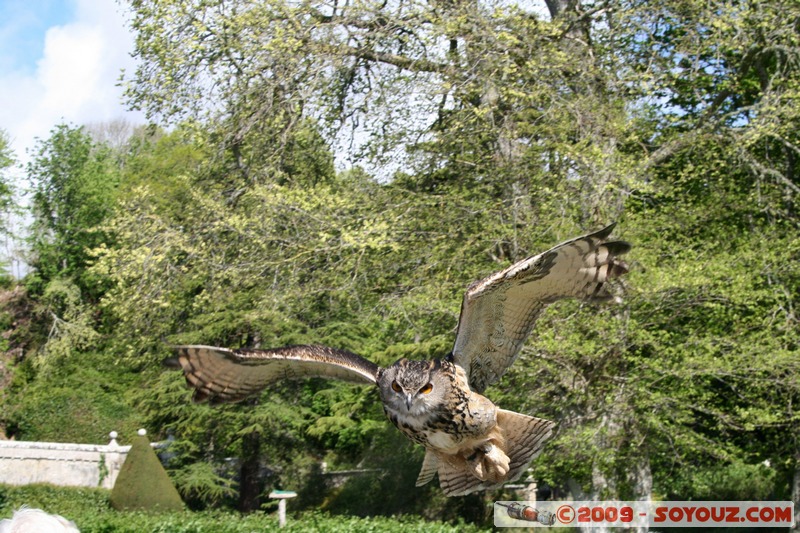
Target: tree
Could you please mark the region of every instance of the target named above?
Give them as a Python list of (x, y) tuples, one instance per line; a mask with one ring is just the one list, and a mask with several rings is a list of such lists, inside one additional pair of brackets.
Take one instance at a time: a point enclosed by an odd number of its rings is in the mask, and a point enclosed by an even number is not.
[(71, 277), (89, 295), (97, 296), (97, 286), (83, 277), (90, 259), (89, 251), (107, 240), (107, 236), (99, 229), (99, 225), (112, 211), (119, 178), (113, 166), (109, 151), (105, 146), (96, 144), (82, 128), (62, 124), (53, 129), (48, 139), (39, 141), (35, 156), (28, 166), (27, 172), (34, 192), (32, 205), (34, 220), (31, 230), (30, 245), (33, 256), (32, 264), (41, 278), (46, 281), (60, 277)]
[[(8, 176), (6, 174), (7, 170), (15, 164), (15, 158), (10, 146), (10, 142), (7, 133), (0, 129), (0, 179), (0, 208), (0, 212), (4, 213), (8, 213), (13, 204), (13, 187)], [(3, 232), (8, 233), (8, 228), (4, 226)]]
[[(507, 163), (516, 162), (511, 185), (531, 170), (531, 158), (562, 180), (581, 161), (565, 152), (552, 153), (538, 142), (548, 142), (554, 123), (563, 128), (560, 148), (592, 141), (571, 125), (576, 112), (591, 118), (579, 121), (583, 125), (608, 125), (610, 118), (590, 111), (609, 94), (604, 77), (586, 46), (575, 46), (574, 27), (590, 26), (600, 9), (581, 13), (578, 2), (550, 4), (553, 20), (549, 22), (517, 5), (502, 7), (477, 2), (366, 4), (327, 7), (322, 5), (240, 1), (234, 3), (136, 2), (132, 26), (137, 33), (136, 54), (141, 63), (126, 92), (132, 105), (167, 120), (209, 118), (219, 129), (222, 141), (248, 173), (281, 157), (288, 134), (310, 116), (327, 126), (328, 141), (333, 143), (335, 131), (352, 133), (350, 148), (370, 155), (380, 162), (402, 155), (403, 150), (437, 138), (435, 145), (422, 144), (425, 153), (439, 155), (427, 161), (428, 168), (441, 167), (442, 161), (451, 162), (451, 174), (471, 183), (490, 172), (496, 187), (511, 186), (503, 179)], [(583, 100), (578, 106), (560, 105), (575, 96)], [(600, 109), (623, 109), (621, 102)], [(534, 126), (543, 119), (545, 127)]]
[[(794, 372), (797, 359), (796, 316), (797, 176), (793, 163), (797, 117), (791, 104), (797, 85), (797, 27), (777, 20), (799, 20), (796, 5), (782, 4), (704, 3), (635, 4), (614, 13), (603, 46), (615, 46), (623, 60), (620, 79), (629, 85), (653, 131), (641, 141), (648, 153), (640, 168), (647, 180), (633, 183), (625, 214), (626, 237), (637, 244), (635, 254), (645, 272), (631, 274), (630, 285), (638, 288), (627, 311), (612, 322), (616, 336), (590, 329), (581, 336), (585, 345), (574, 351), (578, 358), (557, 354), (565, 336), (553, 329), (551, 348), (539, 352), (550, 364), (530, 379), (554, 385), (543, 388), (539, 403), (555, 396), (566, 400), (561, 418), (568, 421), (560, 456), (575, 455), (566, 471), (579, 472), (584, 464), (582, 490), (592, 494), (639, 496), (634, 485), (679, 497), (709, 495), (701, 480), (743, 471), (755, 480), (747, 497), (762, 497), (764, 484), (789, 496), (781, 481), (793, 476), (782, 467), (767, 469), (758, 464), (779, 449), (790, 465), (794, 440), (779, 439), (766, 445), (779, 428), (793, 426), (796, 415), (792, 408), (797, 392), (795, 381), (781, 378)], [(638, 472), (653, 473), (651, 483), (639, 483)], [(703, 456), (706, 464), (700, 469), (686, 469)], [(736, 483), (731, 476), (719, 484), (732, 488)], [(590, 434), (595, 437), (595, 447), (584, 447)]]
[[(14, 199), (15, 189), (12, 178), (7, 171), (14, 166), (16, 162), (10, 143), (8, 136), (4, 130), (0, 130), (0, 216), (2, 216), (2, 222), (0, 222), (0, 234), (7, 238), (12, 237), (15, 217), (19, 216), (21, 211)], [(8, 260), (7, 257), (4, 262)]]
[[(664, 72), (652, 93), (662, 99), (655, 145), (657, 149), (649, 162), (655, 187), (631, 205), (633, 211), (655, 213), (662, 229), (677, 223), (680, 227), (663, 234), (674, 235), (676, 244), (714, 249), (722, 263), (707, 271), (725, 273), (739, 263), (749, 266), (728, 277), (737, 281), (728, 288), (724, 297), (736, 301), (741, 280), (750, 279), (749, 311), (738, 316), (742, 325), (754, 317), (772, 317), (761, 331), (771, 331), (770, 338), (752, 342), (753, 347), (767, 348), (776, 356), (769, 362), (761, 361), (756, 368), (781, 373), (773, 364), (791, 365), (794, 341), (790, 335), (797, 281), (795, 263), (798, 194), (797, 145), (796, 129), (800, 120), (795, 103), (800, 85), (800, 25), (800, 9), (792, 2), (701, 4), (670, 2), (653, 11), (644, 8), (638, 27), (642, 39), (630, 59), (643, 67), (644, 62)], [(757, 395), (773, 396), (763, 389), (749, 398), (760, 403)], [(792, 382), (783, 391), (791, 397)], [(786, 412), (788, 421), (795, 415)], [(735, 337), (731, 329), (725, 335)]]

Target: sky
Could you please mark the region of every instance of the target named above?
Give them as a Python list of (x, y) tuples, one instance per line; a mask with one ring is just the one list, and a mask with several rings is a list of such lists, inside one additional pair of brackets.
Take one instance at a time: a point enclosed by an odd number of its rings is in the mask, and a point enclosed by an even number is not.
[[(62, 123), (81, 125), (123, 119), (135, 124), (145, 122), (141, 114), (127, 111), (122, 102), (122, 89), (117, 86), (123, 69), (132, 75), (135, 65), (131, 53), (133, 49), (133, 36), (126, 24), (126, 5), (113, 0), (0, 0), (0, 127), (11, 139), (11, 147), (19, 164), (8, 173), (18, 186), (26, 186), (24, 167), (38, 139), (47, 139), (54, 126)], [(19, 244), (11, 239), (0, 243), (0, 257), (11, 261), (10, 271), (16, 275), (23, 275), (27, 268), (18, 257)], [(21, 232), (26, 220), (16, 218), (12, 223)]]
[(122, 103), (122, 89), (117, 86), (122, 70), (132, 73), (135, 64), (130, 54), (133, 49), (133, 37), (126, 24), (125, 6), (113, 0), (0, 0), (0, 127), (10, 136), (16, 157), (23, 162), (28, 159), (27, 153), (35, 144), (35, 137), (46, 139), (54, 126), (61, 123), (79, 125), (125, 118), (132, 122), (143, 122), (141, 115), (127, 112)]

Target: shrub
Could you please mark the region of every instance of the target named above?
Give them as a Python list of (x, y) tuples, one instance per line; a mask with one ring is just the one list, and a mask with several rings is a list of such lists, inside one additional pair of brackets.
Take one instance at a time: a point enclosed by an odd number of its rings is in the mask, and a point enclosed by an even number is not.
[(166, 511), (183, 509), (183, 502), (151, 446), (146, 436), (140, 435), (133, 439), (131, 448), (117, 478), (110, 497), (110, 503), (116, 510), (159, 510)]

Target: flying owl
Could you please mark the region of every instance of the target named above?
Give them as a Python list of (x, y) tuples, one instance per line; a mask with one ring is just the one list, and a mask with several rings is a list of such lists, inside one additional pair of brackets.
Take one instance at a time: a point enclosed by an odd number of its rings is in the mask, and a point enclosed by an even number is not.
[(168, 360), (166, 364), (183, 370), (187, 384), (195, 389), (193, 401), (235, 402), (262, 391), (268, 384), (285, 379), (323, 377), (377, 385), (386, 416), (404, 435), (427, 449), (416, 485), (425, 485), (438, 473), (441, 487), (447, 496), (465, 495), (475, 491), (495, 488), (517, 479), (551, 436), (555, 423), (551, 421), (504, 410), (482, 395), (486, 388), (500, 379), (518, 355), (538, 316), (548, 304), (563, 298), (573, 297), (589, 301), (603, 301), (613, 299), (606, 282), (627, 272), (627, 265), (618, 258), (631, 248), (625, 241), (607, 241), (614, 224), (597, 232), (566, 241), (541, 254), (532, 256), (469, 286), (463, 300), (454, 346), (451, 353), (442, 360), (421, 361), (402, 359), (385, 368), (349, 351), (318, 345), (289, 346), (271, 349), (229, 349), (206, 346), (176, 346), (177, 357)]

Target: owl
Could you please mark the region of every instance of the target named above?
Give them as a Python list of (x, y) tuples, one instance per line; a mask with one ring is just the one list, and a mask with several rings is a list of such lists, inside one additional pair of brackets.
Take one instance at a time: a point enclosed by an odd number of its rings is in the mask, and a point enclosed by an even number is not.
[(235, 402), (255, 394), (278, 380), (323, 377), (376, 385), (386, 416), (405, 436), (426, 449), (416, 486), (427, 484), (436, 474), (446, 496), (457, 496), (497, 487), (519, 478), (552, 435), (554, 422), (502, 409), (482, 394), (488, 386), (498, 381), (516, 359), (538, 316), (552, 301), (572, 297), (588, 301), (614, 300), (607, 282), (628, 272), (620, 256), (630, 250), (628, 242), (608, 239), (614, 224), (593, 233), (564, 242), (545, 252), (522, 260), (469, 286), (464, 296), (452, 352), (442, 359), (424, 361), (401, 359), (385, 368), (347, 350), (317, 345), (288, 346), (270, 349), (230, 349), (207, 346), (176, 346), (176, 356), (166, 361), (168, 365), (182, 370), (188, 385), (195, 389), (193, 401)]

